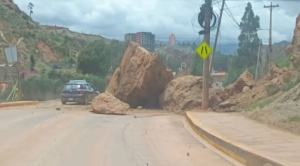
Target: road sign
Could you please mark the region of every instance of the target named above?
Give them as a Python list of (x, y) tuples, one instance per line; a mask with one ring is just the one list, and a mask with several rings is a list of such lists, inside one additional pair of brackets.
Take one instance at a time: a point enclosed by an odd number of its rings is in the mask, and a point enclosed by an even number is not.
[(8, 64), (12, 64), (16, 62), (17, 62), (17, 56), (18, 58), (17, 54), (17, 50), (16, 46), (11, 47), (5, 48), (5, 53), (7, 61)]
[(210, 54), (212, 51), (212, 49), (205, 41), (203, 42), (197, 47), (195, 51), (196, 51), (196, 52), (201, 58), (205, 60)]

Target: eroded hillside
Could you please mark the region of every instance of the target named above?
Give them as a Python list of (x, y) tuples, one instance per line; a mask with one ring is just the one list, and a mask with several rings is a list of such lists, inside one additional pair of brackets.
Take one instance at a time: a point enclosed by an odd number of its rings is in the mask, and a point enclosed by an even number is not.
[(6, 62), (3, 48), (10, 46), (17, 46), (20, 66), (21, 69), (29, 69), (31, 54), (36, 59), (36, 67), (39, 71), (54, 64), (61, 63), (65, 65), (70, 65), (76, 58), (81, 50), (88, 44), (96, 40), (103, 39), (103, 37), (96, 35), (84, 34), (70, 31), (68, 28), (56, 26), (57, 25), (49, 26), (41, 25), (30, 18), (27, 14), (20, 10), (16, 4), (11, 0), (0, 0), (0, 64), (5, 64)]

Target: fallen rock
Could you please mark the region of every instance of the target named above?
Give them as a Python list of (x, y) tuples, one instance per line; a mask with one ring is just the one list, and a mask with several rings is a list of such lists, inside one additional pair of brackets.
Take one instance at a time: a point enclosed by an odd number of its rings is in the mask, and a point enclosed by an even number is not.
[(224, 101), (228, 99), (229, 99), (229, 95), (224, 91), (220, 89), (213, 89), (215, 90), (210, 90), (209, 101), (209, 107), (213, 109), (218, 108), (218, 105)]
[(119, 114), (117, 115), (125, 114), (129, 109), (131, 107), (127, 104), (119, 100), (111, 94), (108, 92), (104, 92), (106, 93), (102, 93), (94, 98), (92, 102), (92, 106), (93, 112), (103, 114)]
[(244, 86), (242, 92), (245, 93), (251, 90), (249, 86)]
[(242, 92), (243, 92), (243, 88), (246, 86), (248, 86), (251, 90), (254, 84), (254, 80), (252, 74), (247, 70), (245, 70), (245, 72), (241, 74), (241, 75), (235, 83), (231, 84), (226, 87), (225, 87), (224, 91), (228, 93), (229, 95), (233, 95), (238, 94)]
[(186, 110), (201, 106), (202, 104), (202, 78), (198, 76), (193, 76), (189, 75), (187, 76), (183, 76), (175, 79), (170, 82), (166, 87), (164, 91), (160, 97), (160, 106), (162, 109), (175, 111), (182, 110)]
[(124, 102), (129, 104), (132, 108), (136, 108), (141, 105), (144, 108), (159, 108), (159, 97), (165, 88), (166, 85), (173, 79), (173, 75), (171, 71), (166, 69), (166, 67), (160, 59), (158, 55), (147, 51), (147, 50), (135, 43), (131, 42), (128, 47), (125, 53), (122, 61), (120, 67), (116, 69), (110, 80), (107, 91), (114, 95), (115, 97)]
[(236, 105), (237, 104), (229, 100), (227, 100), (219, 104), (219, 108), (223, 109), (228, 108), (229, 108)]

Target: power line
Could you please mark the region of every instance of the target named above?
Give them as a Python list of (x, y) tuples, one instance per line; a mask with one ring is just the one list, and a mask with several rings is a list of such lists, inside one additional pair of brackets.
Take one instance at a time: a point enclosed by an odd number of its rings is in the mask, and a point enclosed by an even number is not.
[(227, 11), (225, 8), (225, 11), (227, 14), (234, 22), (238, 27), (240, 30), (240, 25), (239, 24), (236, 20), (229, 8), (225, 2), (225, 6), (227, 7)]

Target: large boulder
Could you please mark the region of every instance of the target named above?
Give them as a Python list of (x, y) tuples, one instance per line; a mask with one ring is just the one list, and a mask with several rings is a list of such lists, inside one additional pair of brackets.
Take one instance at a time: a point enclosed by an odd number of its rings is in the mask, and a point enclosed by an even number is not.
[(296, 27), (295, 27), (293, 39), (291, 45), (292, 51), (293, 49), (293, 55), (292, 53), (291, 59), (292, 63), (295, 68), (299, 68), (300, 66), (300, 14), (299, 14), (296, 20)]
[(254, 84), (254, 82), (253, 75), (247, 70), (245, 70), (245, 72), (241, 74), (237, 81), (234, 83), (229, 85), (224, 89), (229, 95), (233, 95), (237, 94), (242, 93), (245, 86), (249, 87), (251, 90)]
[(136, 108), (141, 105), (144, 108), (159, 108), (159, 97), (165, 88), (166, 85), (173, 79), (173, 75), (171, 71), (167, 69), (160, 59), (158, 55), (147, 51), (147, 50), (135, 43), (131, 42), (128, 47), (125, 53), (122, 61), (120, 67), (116, 69), (110, 80), (107, 90), (116, 97), (122, 101), (129, 104), (132, 108)]
[(92, 102), (92, 106), (93, 112), (103, 114), (118, 114), (118, 115), (122, 114), (126, 114), (130, 107), (129, 105), (119, 100), (111, 94), (107, 92), (103, 93), (102, 93), (94, 98)]
[(160, 98), (160, 106), (162, 109), (176, 111), (182, 110), (186, 110), (201, 106), (202, 104), (202, 78), (198, 76), (193, 76), (189, 75), (187, 76), (183, 76), (175, 79), (170, 82), (163, 93)]

